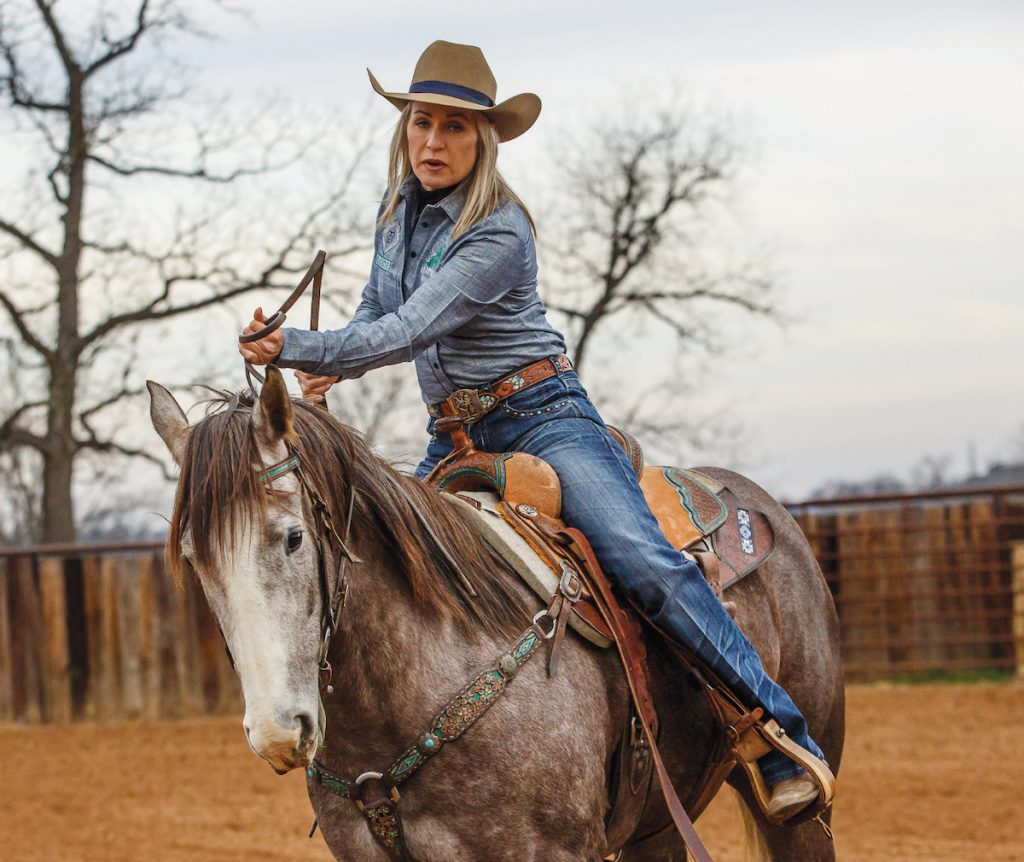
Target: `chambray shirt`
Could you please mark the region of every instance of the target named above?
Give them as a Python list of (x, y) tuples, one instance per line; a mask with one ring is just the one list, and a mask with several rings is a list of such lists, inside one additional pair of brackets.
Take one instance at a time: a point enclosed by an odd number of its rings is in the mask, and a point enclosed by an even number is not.
[(517, 204), (505, 200), (494, 212), (452, 241), (451, 235), (464, 203), (464, 192), (458, 189), (436, 204), (427, 206), (415, 217), (418, 180), (412, 175), (400, 188), (402, 199), (394, 218), (376, 230), (371, 274), (351, 323), (341, 329), (319, 332), (285, 328), (283, 348), (276, 364), (318, 374), (355, 378), (374, 368), (414, 359), (423, 401), (430, 404), (444, 399), (459, 388), (477, 388), (537, 360), (566, 352), (563, 336), (549, 324), (537, 290), (536, 246), (526, 215)]

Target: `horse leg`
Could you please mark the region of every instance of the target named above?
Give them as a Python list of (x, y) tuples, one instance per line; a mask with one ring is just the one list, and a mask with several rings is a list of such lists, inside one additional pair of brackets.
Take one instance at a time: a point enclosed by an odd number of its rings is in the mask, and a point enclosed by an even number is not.
[[(745, 838), (745, 862), (835, 862), (835, 849), (833, 841), (826, 835), (818, 823), (811, 821), (795, 826), (775, 826), (767, 821), (756, 802), (748, 783), (744, 781), (735, 789), (741, 798), (740, 810), (744, 824)], [(828, 821), (829, 814), (822, 817)]]

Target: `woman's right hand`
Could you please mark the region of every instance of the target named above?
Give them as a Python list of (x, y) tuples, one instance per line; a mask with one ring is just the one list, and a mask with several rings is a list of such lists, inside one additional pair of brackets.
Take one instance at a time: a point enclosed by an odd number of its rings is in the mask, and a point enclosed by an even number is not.
[[(245, 343), (239, 343), (238, 349), (243, 358), (254, 365), (264, 365), (272, 363), (277, 359), (283, 346), (284, 334), (278, 329), (263, 338), (253, 342)], [(265, 325), (267, 321), (261, 307), (256, 307), (253, 318), (243, 331), (243, 335), (248, 335), (260, 331)]]
[(296, 371), (295, 375), (298, 380), (304, 400), (313, 402), (324, 401), (328, 390), (339, 380), (341, 376), (324, 376), (311, 374), (301, 371)]

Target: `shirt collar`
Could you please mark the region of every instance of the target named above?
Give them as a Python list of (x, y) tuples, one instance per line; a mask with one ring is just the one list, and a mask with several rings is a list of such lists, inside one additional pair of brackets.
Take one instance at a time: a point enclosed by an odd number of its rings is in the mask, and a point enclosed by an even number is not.
[[(464, 186), (460, 186), (436, 205), (446, 213), (453, 223), (457, 222), (465, 203), (466, 191)], [(411, 173), (402, 183), (399, 188), (400, 196), (407, 201), (420, 189), (419, 180)]]

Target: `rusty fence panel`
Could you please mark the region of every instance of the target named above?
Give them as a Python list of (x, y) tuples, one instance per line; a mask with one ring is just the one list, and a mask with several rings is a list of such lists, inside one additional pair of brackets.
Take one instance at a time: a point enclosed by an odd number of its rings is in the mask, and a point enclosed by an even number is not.
[(26, 723), (171, 718), (238, 711), (241, 701), (239, 684), (224, 650), (217, 627), (195, 578), (175, 584), (164, 568), (162, 543), (149, 542), (99, 546), (54, 546), (0, 551), (0, 720)]
[(846, 675), (852, 679), (874, 679), (931, 672), (995, 670), (1014, 671), (1024, 678), (1024, 487), (952, 490), (934, 493), (807, 501), (789, 506), (815, 551), (836, 602), (840, 621)]

